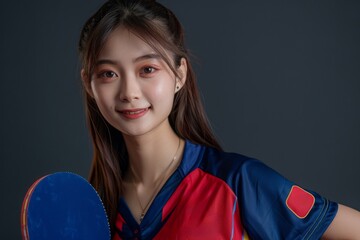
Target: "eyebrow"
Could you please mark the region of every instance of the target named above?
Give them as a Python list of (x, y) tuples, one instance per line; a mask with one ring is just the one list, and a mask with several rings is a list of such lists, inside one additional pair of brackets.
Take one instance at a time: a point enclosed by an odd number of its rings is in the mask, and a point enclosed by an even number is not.
[[(133, 60), (134, 63), (137, 62), (144, 60), (151, 59), (161, 59), (161, 56), (158, 54), (153, 53), (144, 55), (138, 57)], [(108, 59), (101, 59), (97, 61), (96, 61), (95, 65), (98, 66), (103, 64), (118, 65), (120, 64), (117, 61)]]
[(113, 60), (107, 59), (101, 59), (97, 61), (96, 61), (95, 65), (98, 66), (104, 64), (117, 65), (118, 63), (118, 62)]
[(133, 62), (137, 62), (142, 60), (153, 59), (161, 59), (161, 56), (160, 55), (155, 53), (150, 53), (152, 54), (147, 54), (136, 58)]

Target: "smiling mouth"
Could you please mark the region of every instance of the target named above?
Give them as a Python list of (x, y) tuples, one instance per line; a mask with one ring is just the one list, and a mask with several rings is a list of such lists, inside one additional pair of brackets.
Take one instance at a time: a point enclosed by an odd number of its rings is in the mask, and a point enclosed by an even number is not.
[(136, 109), (132, 109), (120, 110), (119, 113), (120, 113), (125, 117), (130, 119), (134, 119), (139, 118), (146, 114), (150, 108), (150, 107), (146, 108)]
[(142, 110), (132, 111), (122, 111), (122, 113), (133, 115), (138, 114), (147, 110), (148, 109), (140, 109)]

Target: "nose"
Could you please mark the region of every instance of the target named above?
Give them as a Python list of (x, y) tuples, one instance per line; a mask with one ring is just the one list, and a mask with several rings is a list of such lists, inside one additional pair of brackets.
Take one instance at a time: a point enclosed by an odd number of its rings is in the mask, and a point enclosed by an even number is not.
[(119, 97), (122, 102), (132, 102), (132, 101), (140, 99), (141, 94), (139, 82), (134, 74), (124, 74), (123, 79), (122, 77), (119, 91)]

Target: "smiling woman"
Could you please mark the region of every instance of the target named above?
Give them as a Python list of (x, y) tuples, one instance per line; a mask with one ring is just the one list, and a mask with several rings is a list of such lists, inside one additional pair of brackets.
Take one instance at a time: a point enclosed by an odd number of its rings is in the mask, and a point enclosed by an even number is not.
[(223, 152), (210, 128), (202, 106), (187, 51), (184, 45), (183, 31), (179, 22), (171, 11), (155, 1), (149, 0), (109, 0), (86, 23), (82, 31), (79, 47), (83, 65), (81, 74), (86, 94), (87, 118), (93, 142), (94, 156), (90, 179), (103, 200), (110, 218), (113, 239), (248, 239), (318, 239), (323, 236), (332, 239), (359, 237), (360, 214), (356, 211), (328, 200), (313, 191), (306, 190), (288, 180), (259, 161), (237, 154)]
[(178, 79), (161, 57), (151, 47), (125, 27), (118, 27), (108, 37), (98, 57), (94, 71), (89, 80), (84, 76), (85, 81), (89, 95), (93, 96), (101, 113), (109, 123), (123, 134), (128, 135), (142, 135), (155, 129), (169, 124), (168, 117), (171, 111), (174, 99), (174, 95), (185, 82), (186, 70), (186, 62), (182, 60), (176, 70), (177, 76), (184, 76)]

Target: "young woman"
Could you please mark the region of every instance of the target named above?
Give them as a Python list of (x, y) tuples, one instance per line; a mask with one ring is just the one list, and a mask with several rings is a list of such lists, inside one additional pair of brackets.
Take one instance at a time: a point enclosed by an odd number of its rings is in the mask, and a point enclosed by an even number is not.
[(222, 151), (210, 128), (201, 104), (194, 76), (184, 44), (183, 31), (180, 24), (172, 12), (157, 2), (149, 0), (109, 0), (85, 23), (79, 45), (82, 64), (81, 74), (86, 94), (86, 114), (93, 142), (94, 156), (90, 176), (90, 180), (99, 193), (107, 210), (114, 239), (318, 239), (322, 236), (329, 239), (360, 239), (360, 214), (356, 211), (325, 199), (313, 192), (307, 191), (285, 179), (280, 175), (260, 162), (241, 155), (226, 153)]

